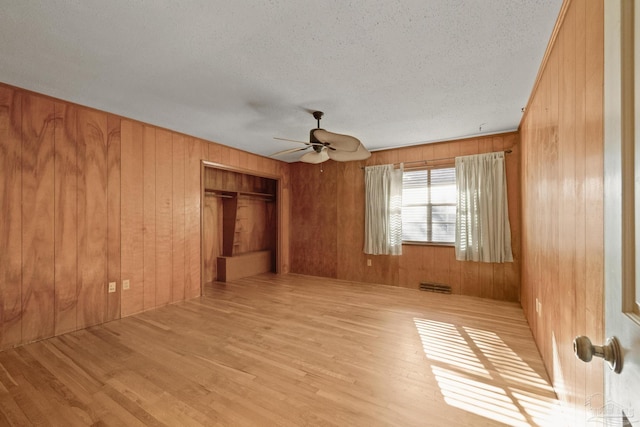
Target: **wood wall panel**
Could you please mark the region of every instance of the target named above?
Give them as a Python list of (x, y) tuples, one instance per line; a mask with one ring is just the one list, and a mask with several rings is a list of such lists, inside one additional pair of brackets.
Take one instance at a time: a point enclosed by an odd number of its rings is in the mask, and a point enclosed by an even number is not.
[[(586, 311), (581, 309), (587, 305), (586, 287), (578, 285), (586, 282), (586, 238), (587, 234), (586, 217), (588, 209), (585, 196), (586, 185), (586, 146), (579, 141), (586, 141), (586, 128), (585, 124), (586, 108), (586, 32), (579, 28), (586, 24), (586, 4), (581, 1), (575, 3), (575, 20), (576, 24), (575, 39), (575, 116), (574, 120), (575, 136), (574, 152), (575, 160), (575, 212), (574, 216), (575, 254), (574, 287), (575, 297), (573, 322), (575, 335), (588, 335), (586, 328)], [(575, 364), (575, 382), (573, 386), (576, 397), (583, 396), (588, 396), (586, 388), (587, 377), (586, 364)], [(589, 375), (596, 375), (600, 376), (598, 372), (590, 372)]]
[[(295, 163), (291, 165), (291, 197), (296, 201), (291, 208), (291, 231), (293, 238), (291, 244), (291, 271), (296, 273), (415, 288), (422, 282), (433, 282), (451, 285), (453, 292), (467, 295), (516, 301), (520, 298), (520, 230), (518, 137), (515, 132), (498, 135), (374, 152), (368, 161), (343, 163), (327, 162), (323, 166)], [(454, 247), (403, 245), (403, 256), (376, 256), (364, 254), (364, 173), (361, 166), (446, 158), (509, 149), (513, 152), (506, 156), (507, 180), (514, 263), (490, 264), (455, 261)], [(439, 162), (453, 164), (453, 159)], [(371, 267), (367, 267), (367, 258), (372, 261)]]
[[(590, 397), (603, 392), (603, 363), (586, 364), (576, 359), (573, 353), (572, 340), (577, 335), (587, 335), (595, 342), (603, 342), (604, 243), (603, 228), (603, 45), (603, 1), (564, 1), (555, 39), (550, 43), (547, 58), (521, 124), (522, 247), (523, 257), (522, 282), (523, 308), (558, 395), (565, 407), (569, 425), (586, 425), (588, 415), (585, 404)], [(536, 300), (540, 303), (539, 314), (536, 309)]]
[[(285, 274), (290, 272), (290, 242), (291, 230), (290, 226), (291, 216), (291, 190), (290, 165), (285, 163), (280, 162), (275, 165), (273, 170), (269, 169), (271, 173), (280, 177), (277, 198), (277, 202), (279, 205), (279, 217), (277, 222), (280, 233), (278, 240), (277, 266), (276, 270), (278, 273)], [(262, 161), (271, 164), (275, 163), (270, 158)]]
[[(145, 277), (144, 272), (144, 251), (145, 247), (143, 227), (144, 221), (144, 170), (143, 125), (124, 119), (121, 124), (122, 180), (128, 184), (122, 188), (121, 195), (122, 200), (121, 219), (122, 244), (121, 255), (122, 279), (129, 280), (130, 289), (122, 291), (121, 313), (124, 317), (144, 310)], [(121, 289), (121, 282), (117, 285)]]
[(186, 138), (186, 145), (185, 170), (185, 298), (187, 299), (196, 297), (201, 295), (201, 255), (200, 232), (201, 192), (200, 179), (201, 161), (203, 158), (203, 145), (201, 141), (194, 138)]
[[(0, 83), (0, 241), (4, 251), (0, 259), (0, 349), (67, 332), (200, 295), (201, 291), (201, 194), (200, 165), (204, 158), (230, 166), (230, 162), (258, 175), (276, 175), (280, 180), (282, 193), (278, 198), (283, 213), (279, 219), (282, 228), (279, 244), (278, 270), (288, 272), (289, 165), (88, 108), (8, 86)], [(117, 281), (117, 292), (108, 294), (108, 281)], [(275, 210), (268, 207), (266, 221), (275, 221)], [(123, 279), (130, 279), (130, 289), (124, 292), (121, 287)]]
[(173, 148), (172, 161), (172, 237), (172, 277), (171, 300), (173, 302), (184, 300), (185, 296), (185, 163), (186, 159), (185, 152), (185, 141), (183, 135), (173, 134), (172, 139)]
[(480, 290), (479, 296), (483, 298), (498, 298), (499, 294), (495, 293), (493, 277), (493, 265), (486, 263), (478, 263), (478, 283)]
[(258, 166), (258, 163), (260, 156), (255, 155), (249, 153), (245, 164), (244, 167), (248, 170), (257, 170)]
[(22, 104), (22, 280), (22, 342), (28, 342), (53, 335), (55, 329), (54, 264), (54, 215), (55, 210), (54, 189), (54, 125), (55, 109), (53, 101), (34, 96), (24, 96)]
[(116, 282), (116, 292), (107, 294), (107, 310), (105, 316), (105, 322), (121, 318), (121, 197), (121, 118), (109, 114), (107, 122), (108, 127), (107, 140), (107, 213), (108, 222), (107, 229), (107, 282)]
[(149, 126), (143, 126), (143, 246), (143, 276), (144, 284), (143, 307), (145, 311), (156, 307), (156, 279), (157, 275), (156, 268), (156, 190), (156, 128)]
[[(603, 112), (604, 95), (603, 91), (604, 71), (604, 50), (603, 46), (604, 34), (604, 0), (587, 2), (585, 22), (580, 31), (586, 31), (585, 40), (586, 61), (585, 118), (585, 180), (587, 184), (585, 189), (586, 215), (586, 258), (588, 262), (586, 266), (586, 290), (587, 300), (585, 305), (586, 335), (596, 342), (605, 342), (603, 315), (604, 309), (604, 208), (603, 203), (604, 181), (603, 143), (604, 127)], [(586, 367), (586, 387), (585, 396), (591, 396), (601, 392), (603, 387), (602, 382), (604, 364), (591, 364)]]
[(337, 278), (337, 247), (339, 231), (337, 227), (338, 212), (337, 207), (337, 175), (338, 169), (337, 162), (328, 162), (318, 165), (312, 165), (299, 162), (291, 165), (292, 172), (291, 189), (295, 208), (292, 212), (291, 221), (291, 234), (296, 237), (291, 241), (291, 271), (295, 273)]
[[(506, 170), (508, 187), (507, 190), (507, 195), (509, 203), (509, 212), (510, 218), (518, 219), (511, 224), (513, 232), (512, 235), (512, 244), (520, 254), (521, 260), (522, 234), (521, 223), (522, 219), (521, 204), (521, 149), (518, 139), (518, 135), (514, 134), (505, 137), (503, 141), (503, 149), (509, 148), (512, 152), (511, 155), (506, 157)], [(508, 301), (517, 301), (520, 297), (520, 286), (512, 286), (513, 283), (520, 283), (521, 273), (521, 262), (504, 264), (504, 281), (503, 285), (504, 295), (504, 299)]]
[(271, 248), (275, 250), (274, 240), (271, 226), (275, 222), (272, 216), (274, 204), (265, 201), (239, 196), (237, 205), (238, 213), (236, 221), (236, 239), (238, 244), (233, 247), (233, 251), (234, 255), (267, 249)]
[(55, 248), (55, 334), (60, 334), (75, 330), (77, 326), (77, 283), (78, 279), (77, 220), (78, 173), (76, 135), (77, 135), (76, 106), (61, 103), (55, 103), (55, 190), (55, 212), (54, 216)]
[[(362, 223), (365, 213), (365, 205), (358, 199), (354, 197), (348, 186), (344, 185), (337, 185), (337, 204), (344, 214), (337, 216), (336, 229), (344, 231), (337, 234), (337, 276), (346, 280), (359, 280), (363, 277), (366, 264), (365, 255), (362, 250), (354, 252), (350, 242), (364, 242), (364, 227)], [(336, 163), (338, 182), (350, 182), (357, 188), (364, 188), (364, 174), (358, 162)]]
[(22, 339), (22, 299), (21, 295), (22, 279), (22, 216), (21, 205), (22, 175), (22, 95), (10, 88), (0, 86), (0, 214), (3, 218), (0, 222), (0, 245), (3, 251), (0, 262), (0, 349), (20, 343)]
[(78, 295), (77, 326), (83, 328), (104, 322), (106, 309), (107, 279), (107, 114), (83, 108), (79, 108), (77, 113), (78, 163), (79, 167), (78, 198)]
[(215, 162), (224, 164), (224, 162), (222, 162), (222, 156), (220, 152), (221, 151), (223, 147), (221, 145), (217, 144), (211, 144), (207, 143), (206, 146), (206, 160), (210, 162)]
[(222, 199), (212, 196), (205, 196), (204, 200), (203, 215), (203, 266), (204, 270), (203, 275), (203, 279), (205, 283), (210, 282), (217, 279), (217, 257), (222, 255), (222, 239), (218, 238), (223, 232), (223, 206)]
[(173, 270), (172, 259), (172, 215), (173, 211), (172, 204), (173, 200), (172, 191), (172, 133), (159, 129), (156, 132), (156, 252), (156, 289), (155, 294), (156, 306), (162, 306), (171, 302)]
[(227, 149), (223, 151), (226, 151), (228, 154), (228, 164), (233, 167), (242, 168), (243, 168), (242, 160), (244, 156), (239, 152), (240, 151)]
[[(559, 190), (558, 211), (558, 283), (564, 284), (563, 297), (554, 299), (553, 311), (557, 313), (558, 322), (568, 326), (558, 330), (558, 341), (564, 343), (571, 342), (575, 336), (575, 326), (573, 322), (576, 308), (574, 296), (576, 292), (575, 271), (575, 263), (576, 255), (573, 249), (576, 241), (575, 219), (576, 215), (576, 174), (575, 104), (576, 40), (576, 22), (575, 7), (571, 7), (566, 13), (563, 24), (563, 31), (556, 40), (558, 56), (558, 139), (559, 143), (558, 158), (558, 167), (563, 177)], [(557, 386), (559, 397), (576, 406), (578, 397), (567, 384), (575, 384), (575, 372), (576, 364), (569, 358), (574, 358), (572, 349), (563, 349), (558, 351), (564, 367)]]
[[(461, 294), (464, 295), (475, 296), (479, 296), (483, 293), (482, 291), (479, 274), (479, 263), (471, 262), (466, 262), (461, 264), (461, 271), (462, 281)], [(455, 257), (455, 250), (454, 255)]]

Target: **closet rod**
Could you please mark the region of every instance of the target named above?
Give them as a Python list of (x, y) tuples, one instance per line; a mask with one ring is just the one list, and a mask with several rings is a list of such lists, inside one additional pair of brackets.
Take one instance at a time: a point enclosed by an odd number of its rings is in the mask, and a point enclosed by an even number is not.
[(246, 194), (239, 193), (238, 196), (234, 196), (226, 194), (221, 194), (212, 190), (205, 190), (205, 196), (231, 199), (236, 198), (243, 198), (268, 202), (274, 202), (274, 197), (270, 195), (266, 195)]
[(234, 198), (233, 196), (221, 194), (217, 194), (212, 192), (205, 191), (205, 196), (215, 197), (222, 198)]
[(273, 197), (261, 196), (249, 195), (245, 195), (239, 194), (238, 198), (248, 199), (255, 200), (263, 201), (268, 202), (273, 202), (274, 200), (274, 198)]
[[(446, 157), (444, 158), (439, 158), (426, 160), (422, 160), (405, 162), (393, 163), (393, 165), (397, 165), (398, 166), (401, 164), (407, 165), (410, 164), (422, 163), (426, 165), (428, 162), (432, 162), (448, 160), (453, 160), (457, 157)], [(505, 154), (509, 154), (512, 153), (512, 150), (504, 150)], [(365, 167), (361, 167), (361, 169), (365, 170)]]

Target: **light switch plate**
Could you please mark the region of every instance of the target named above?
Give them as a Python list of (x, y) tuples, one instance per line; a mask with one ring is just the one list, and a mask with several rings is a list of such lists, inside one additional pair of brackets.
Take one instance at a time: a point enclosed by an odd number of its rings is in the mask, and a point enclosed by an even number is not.
[(127, 290), (130, 289), (130, 282), (127, 278), (126, 280), (123, 280), (123, 290)]

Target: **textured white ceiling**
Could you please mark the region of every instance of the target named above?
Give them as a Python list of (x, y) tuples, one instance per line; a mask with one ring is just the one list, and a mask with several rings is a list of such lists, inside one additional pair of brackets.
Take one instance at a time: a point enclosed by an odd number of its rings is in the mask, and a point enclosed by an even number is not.
[[(307, 110), (324, 110), (322, 126), (329, 131), (354, 135), (372, 150), (517, 129), (561, 4), (561, 0), (327, 0), (323, 1), (275, 0), (250, 1), (170, 0), (0, 0), (0, 81), (263, 155), (297, 146), (293, 143), (273, 140), (274, 136), (306, 141), (315, 121)], [(291, 161), (299, 156), (282, 158)]]

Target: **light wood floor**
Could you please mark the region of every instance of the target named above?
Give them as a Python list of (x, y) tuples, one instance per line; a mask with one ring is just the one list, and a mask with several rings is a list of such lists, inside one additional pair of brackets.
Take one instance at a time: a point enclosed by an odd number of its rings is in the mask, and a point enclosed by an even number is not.
[(101, 425), (128, 426), (431, 426), (554, 425), (548, 418), (557, 403), (521, 310), (517, 304), (293, 275), (263, 275), (226, 284), (214, 283), (206, 286), (206, 296), (0, 353), (0, 425), (44, 425), (67, 426)]

